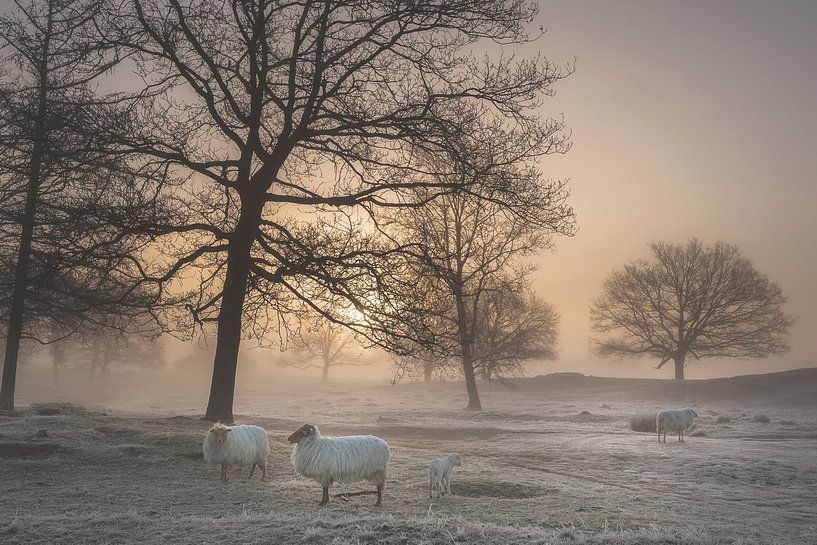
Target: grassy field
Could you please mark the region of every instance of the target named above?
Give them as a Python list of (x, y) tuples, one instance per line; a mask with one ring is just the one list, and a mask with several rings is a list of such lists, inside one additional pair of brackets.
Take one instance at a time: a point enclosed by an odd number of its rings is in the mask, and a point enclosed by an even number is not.
[[(218, 482), (218, 468), (203, 465), (200, 445), (208, 424), (194, 416), (200, 400), (188, 392), (157, 392), (139, 402), (125, 398), (91, 410), (74, 405), (33, 404), (15, 418), (0, 418), (0, 542), (13, 544), (194, 543), (421, 544), (591, 543), (596, 544), (817, 543), (817, 369), (771, 375), (688, 382), (612, 379), (559, 375), (519, 380), (511, 387), (484, 385), (484, 413), (465, 412), (462, 384), (382, 386), (340, 385), (318, 388), (277, 385), (239, 391), (243, 413), (236, 420), (265, 426), (270, 435), (269, 482), (246, 481), (246, 468), (231, 470), (229, 483)], [(391, 444), (392, 460), (383, 508), (373, 508), (374, 495), (334, 497), (326, 508), (319, 508), (320, 486), (293, 474), (286, 436), (306, 421), (318, 425), (324, 434), (374, 433)], [(630, 418), (659, 408), (689, 405), (698, 411), (697, 437), (659, 445), (654, 435), (630, 430)], [(428, 502), (425, 473), (429, 459), (458, 451), (464, 459), (452, 478), (453, 496)], [(333, 494), (360, 492), (368, 487), (351, 485), (333, 489)]]

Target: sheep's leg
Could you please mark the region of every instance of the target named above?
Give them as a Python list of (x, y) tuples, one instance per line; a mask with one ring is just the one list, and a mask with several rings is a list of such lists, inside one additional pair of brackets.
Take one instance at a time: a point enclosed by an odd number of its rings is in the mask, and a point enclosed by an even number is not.
[(266, 464), (262, 465), (258, 467), (261, 467), (262, 473), (261, 481), (264, 482), (266, 482)]
[(453, 495), (452, 491), (451, 493), (450, 482), (450, 477), (448, 478), (446, 478), (446, 490), (448, 495)]
[(381, 506), (382, 500), (382, 496), (384, 485), (383, 481), (377, 484), (377, 501), (375, 505), (377, 507)]
[(428, 488), (429, 492), (429, 498), (430, 500), (433, 499), (433, 484), (432, 480), (429, 480), (429, 484)]
[(227, 464), (221, 464), (221, 480), (222, 482), (226, 482), (228, 481), (227, 470)]
[(322, 489), (323, 492), (322, 497), (320, 504), (322, 506), (326, 505), (329, 501), (329, 487), (327, 486), (323, 486)]
[(251, 480), (254, 473), (254, 472), (256, 465), (257, 464), (253, 463), (252, 466), (251, 470), (248, 476), (248, 480)]

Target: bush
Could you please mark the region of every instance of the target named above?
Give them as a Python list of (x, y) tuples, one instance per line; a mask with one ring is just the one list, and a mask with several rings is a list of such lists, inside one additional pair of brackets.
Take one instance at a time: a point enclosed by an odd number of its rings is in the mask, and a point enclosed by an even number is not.
[(764, 414), (758, 414), (753, 417), (752, 422), (757, 423), (770, 423), (770, 421), (769, 417)]
[(716, 419), (716, 423), (721, 424), (725, 423), (729, 423), (731, 422), (730, 418), (729, 418), (725, 416), (720, 416)]
[(649, 432), (656, 433), (656, 418), (654, 414), (642, 414), (633, 417), (630, 421), (630, 427), (633, 431), (640, 432)]

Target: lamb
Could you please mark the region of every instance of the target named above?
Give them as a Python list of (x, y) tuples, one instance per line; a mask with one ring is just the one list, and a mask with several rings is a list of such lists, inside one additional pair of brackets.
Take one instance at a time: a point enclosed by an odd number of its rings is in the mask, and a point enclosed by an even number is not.
[(446, 493), (452, 495), (450, 487), (450, 477), (455, 466), (461, 466), (461, 455), (454, 453), (445, 458), (437, 458), (432, 460), (428, 468), (429, 484), (429, 499), (433, 499), (433, 492), (436, 488), (439, 497)]
[(696, 412), (690, 408), (685, 409), (667, 410), (659, 411), (656, 416), (656, 428), (659, 444), (661, 441), (661, 434), (664, 433), (664, 443), (666, 443), (666, 434), (668, 431), (672, 433), (679, 433), (679, 442), (684, 442), (683, 435), (684, 431), (692, 427), (694, 423), (694, 419), (698, 416)]
[(329, 488), (334, 483), (349, 483), (366, 481), (377, 486), (377, 501), (375, 506), (381, 506), (390, 455), (389, 445), (382, 439), (371, 435), (358, 436), (323, 437), (316, 425), (306, 424), (288, 437), (289, 444), (296, 444), (292, 456), (292, 463), (296, 472), (321, 484), (323, 493), (320, 505), (325, 505), (329, 500)]
[(252, 478), (256, 465), (262, 470), (262, 481), (266, 481), (266, 460), (270, 450), (269, 441), (266, 431), (261, 427), (250, 425), (227, 426), (218, 422), (209, 429), (205, 436), (203, 451), (205, 464), (221, 464), (221, 479), (224, 483), (228, 480), (227, 472), (228, 465), (239, 465), (243, 466), (252, 464), (248, 479)]

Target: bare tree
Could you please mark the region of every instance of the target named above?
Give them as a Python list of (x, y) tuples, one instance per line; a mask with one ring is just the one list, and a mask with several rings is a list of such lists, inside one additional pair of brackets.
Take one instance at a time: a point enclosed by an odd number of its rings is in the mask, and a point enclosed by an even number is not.
[(89, 380), (94, 381), (98, 372), (102, 379), (108, 378), (113, 367), (143, 369), (161, 367), (165, 362), (165, 356), (163, 346), (157, 339), (146, 336), (140, 332), (132, 333), (121, 333), (113, 335), (99, 330), (98, 334), (86, 339), (84, 343), (85, 352), (91, 354), (87, 359), (89, 363)]
[(431, 383), (434, 379), (443, 380), (447, 378), (461, 376), (462, 367), (455, 357), (445, 357), (444, 352), (453, 353), (454, 349), (446, 351), (433, 346), (417, 344), (405, 350), (403, 354), (392, 354), (393, 373), (392, 384), (396, 384), (408, 377), (422, 377), (425, 383)]
[(526, 290), (500, 289), (486, 293), (476, 326), (477, 333), (475, 341), (475, 367), (482, 376), (489, 381), (524, 374), (524, 363), (532, 359), (546, 360), (555, 359), (558, 334), (558, 314), (553, 306)]
[(341, 366), (364, 366), (372, 363), (360, 359), (363, 349), (350, 332), (345, 327), (320, 319), (302, 324), (302, 329), (294, 341), (294, 348), (296, 352), (300, 352), (303, 357), (296, 360), (284, 359), (282, 364), (303, 369), (317, 368), (321, 370), (321, 384), (327, 384), (330, 369)]
[[(18, 354), (21, 338), (40, 338), (41, 331), (49, 329), (50, 315), (78, 306), (73, 291), (92, 295), (102, 279), (118, 268), (114, 263), (119, 252), (103, 257), (111, 247), (104, 248), (102, 233), (91, 228), (99, 213), (119, 197), (102, 198), (118, 175), (100, 163), (97, 136), (80, 129), (100, 123), (100, 118), (91, 120), (98, 110), (90, 84), (117, 62), (117, 57), (95, 42), (90, 31), (99, 6), (94, 0), (34, 0), (25, 4), (16, 0), (16, 12), (0, 17), (0, 42), (3, 80), (0, 84), (0, 143), (3, 159), (0, 169), (0, 259), (12, 274), (0, 277), (4, 285), (1, 307), (8, 324), (0, 401), (0, 411), (13, 412)], [(43, 319), (45, 326), (37, 333), (36, 320)], [(76, 272), (81, 255), (85, 271)]]
[(601, 335), (594, 340), (598, 354), (602, 356), (633, 357), (650, 356), (660, 360), (657, 369), (671, 361), (675, 362), (675, 380), (684, 380), (684, 369), (690, 359), (735, 357), (740, 358), (759, 357), (788, 351), (787, 335), (794, 318), (784, 313), (783, 306), (786, 300), (779, 286), (757, 271), (750, 260), (742, 256), (735, 246), (720, 242), (710, 247), (703, 246), (699, 240), (693, 239), (683, 245), (661, 242), (649, 245), (655, 261), (637, 261), (616, 272), (605, 282), (603, 295), (591, 303), (590, 314), (593, 329)]
[(132, 97), (132, 115), (142, 121), (141, 130), (118, 135), (120, 148), (148, 161), (165, 161), (179, 206), (174, 220), (151, 228), (157, 244), (168, 250), (165, 262), (139, 264), (147, 276), (165, 285), (178, 278), (195, 278), (200, 286), (188, 308), (199, 325), (216, 324), (217, 344), (206, 419), (231, 421), (238, 353), (242, 336), (263, 339), (272, 330), (287, 326), (285, 316), (304, 307), (331, 320), (356, 327), (314, 295), (326, 289), (331, 302), (342, 296), (367, 313), (367, 327), (386, 336), (399, 326), (384, 309), (383, 298), (365, 295), (386, 284), (370, 263), (385, 253), (362, 242), (355, 207), (400, 206), (410, 188), (427, 187), (432, 194), (448, 192), (449, 178), (437, 179), (418, 168), (418, 152), (433, 153), (455, 125), (449, 114), (455, 104), (466, 101), (487, 104), (492, 115), (535, 132), (540, 123), (533, 110), (563, 73), (544, 59), (478, 59), (466, 51), (480, 39), (510, 45), (530, 40), (524, 29), (536, 13), (535, 5), (519, 0), (438, 1), (405, 3), (324, 1), (284, 2), (279, 0), (227, 1), (129, 0), (122, 9), (112, 1), (107, 20), (99, 23), (108, 42), (129, 53), (146, 85)]
[(461, 113), (460, 131), (449, 138), (446, 162), (451, 165), (451, 176), (463, 189), (428, 201), (425, 190), (415, 190), (416, 200), (427, 204), (394, 217), (395, 238), (417, 245), (415, 282), (436, 303), (436, 310), (425, 321), (434, 349), (443, 358), (460, 357), (469, 399), (468, 409), (481, 410), (476, 378), (478, 361), (477, 346), (480, 322), (490, 293), (522, 285), (532, 268), (524, 261), (525, 257), (549, 247), (555, 234), (571, 235), (575, 229), (573, 211), (566, 203), (568, 193), (563, 182), (545, 180), (530, 162), (543, 155), (566, 151), (567, 143), (560, 134), (561, 126), (552, 126), (550, 133), (505, 135), (502, 127), (484, 122), (477, 112), (466, 110)]

